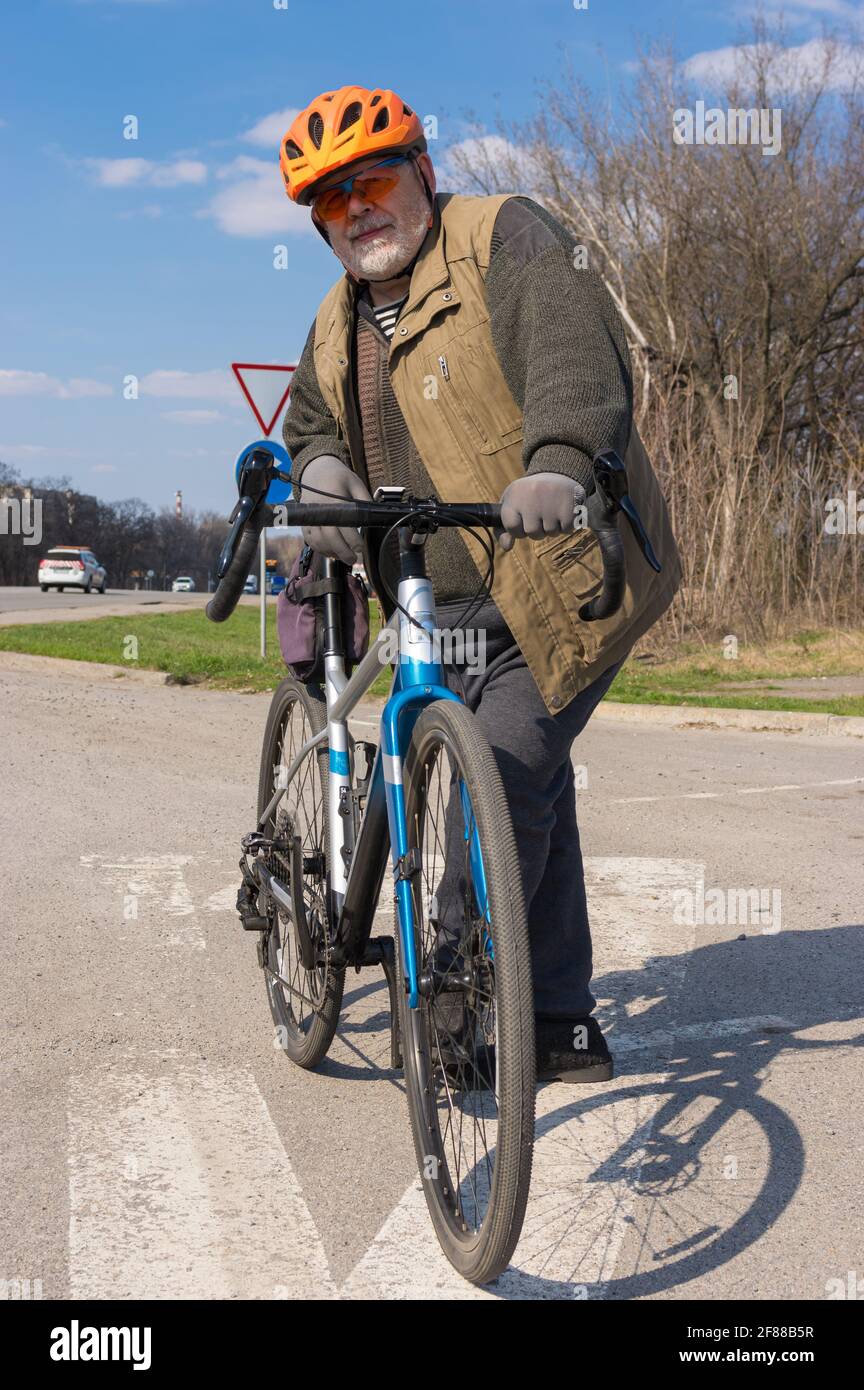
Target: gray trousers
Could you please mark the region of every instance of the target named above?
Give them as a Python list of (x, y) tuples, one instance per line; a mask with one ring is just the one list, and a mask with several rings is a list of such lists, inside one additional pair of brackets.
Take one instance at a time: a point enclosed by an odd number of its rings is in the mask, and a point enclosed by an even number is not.
[[(536, 1015), (550, 1017), (589, 1015), (597, 1003), (591, 992), (592, 950), (577, 818), (574, 775), (570, 757), (571, 747), (610, 685), (621, 663), (610, 668), (555, 716), (549, 713), (513, 635), (491, 599), (469, 621), (467, 628), (486, 629), (485, 669), (473, 671), (463, 660), (446, 666), (447, 687), (461, 694), (478, 721), (493, 750), (509, 804), (518, 851), (529, 929)], [(442, 876), (440, 920), (448, 933), (460, 917), (464, 878), (455, 884), (449, 866), (460, 864), (461, 814), (455, 802), (448, 813), (446, 869)], [(462, 601), (437, 605), (439, 629), (450, 628), (467, 605)]]

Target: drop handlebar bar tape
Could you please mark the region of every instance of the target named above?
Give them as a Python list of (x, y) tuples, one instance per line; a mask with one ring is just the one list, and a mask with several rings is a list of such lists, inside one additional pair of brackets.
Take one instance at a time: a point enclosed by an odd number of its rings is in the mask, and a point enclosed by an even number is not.
[(608, 504), (598, 488), (587, 499), (588, 524), (596, 536), (600, 547), (603, 567), (603, 585), (600, 593), (579, 608), (579, 618), (586, 622), (596, 621), (607, 617), (617, 611), (623, 600), (626, 582), (625, 559), (623, 541), (617, 525), (617, 507)]
[(265, 506), (259, 505), (249, 518), (240, 535), (233, 558), (215, 593), (206, 606), (206, 615), (212, 622), (224, 622), (231, 614), (235, 608), (254, 562), (261, 532), (268, 522), (270, 510)]

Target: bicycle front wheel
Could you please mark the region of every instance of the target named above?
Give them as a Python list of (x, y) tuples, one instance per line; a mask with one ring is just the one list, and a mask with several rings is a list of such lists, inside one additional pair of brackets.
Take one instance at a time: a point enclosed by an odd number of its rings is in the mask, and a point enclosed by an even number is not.
[[(407, 1096), (416, 1154), (428, 1208), (444, 1253), (465, 1279), (486, 1284), (506, 1268), (520, 1234), (529, 1190), (534, 1132), (535, 1082), (533, 1001), (527, 923), (516, 844), (504, 790), (491, 748), (469, 710), (457, 702), (437, 701), (418, 717), (404, 765), (408, 846), (420, 852), (411, 881), (419, 991), (417, 1008), (410, 1007), (406, 989), (400, 993)], [(403, 979), (405, 952), (398, 941)]]

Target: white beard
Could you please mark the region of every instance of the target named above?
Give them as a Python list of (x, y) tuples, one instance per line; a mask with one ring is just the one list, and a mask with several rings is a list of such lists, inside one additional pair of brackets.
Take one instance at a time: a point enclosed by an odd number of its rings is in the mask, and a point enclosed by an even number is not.
[(382, 230), (381, 234), (368, 242), (359, 244), (352, 242), (344, 260), (347, 268), (364, 278), (375, 277), (384, 280), (390, 278), (406, 266), (417, 252), (427, 233), (429, 213), (428, 205), (424, 196), (422, 206), (418, 203), (416, 214), (412, 211), (411, 223), (401, 229), (390, 227)]

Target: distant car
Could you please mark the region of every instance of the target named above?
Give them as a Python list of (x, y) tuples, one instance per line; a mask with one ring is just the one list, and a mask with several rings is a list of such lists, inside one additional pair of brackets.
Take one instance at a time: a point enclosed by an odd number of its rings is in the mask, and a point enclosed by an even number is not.
[(107, 587), (107, 573), (89, 548), (73, 546), (58, 546), (49, 550), (39, 563), (38, 578), (42, 592), (55, 587), (60, 593), (65, 588), (75, 588), (87, 593), (94, 591), (104, 595)]
[(285, 588), (287, 581), (285, 576), (280, 574), (268, 574), (267, 579), (267, 592), (272, 595), (277, 595)]
[(256, 575), (250, 573), (245, 582), (243, 592), (246, 594), (258, 594), (258, 580)]
[(195, 591), (195, 584), (193, 579), (188, 576), (179, 576), (172, 582), (172, 592), (191, 592)]

